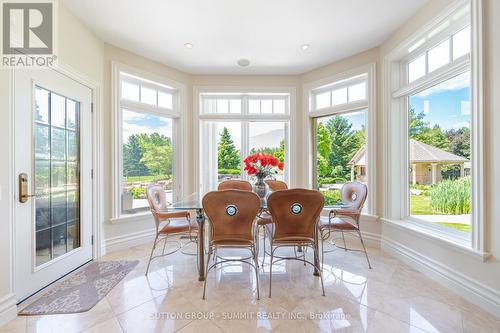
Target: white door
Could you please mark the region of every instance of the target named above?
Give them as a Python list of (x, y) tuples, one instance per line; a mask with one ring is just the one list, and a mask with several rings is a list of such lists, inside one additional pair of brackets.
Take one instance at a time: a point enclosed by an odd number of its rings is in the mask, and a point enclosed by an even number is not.
[(17, 70), (14, 74), (14, 130), (15, 148), (14, 152), (16, 185), (15, 232), (14, 289), (18, 300), (22, 300), (44, 287), (92, 259), (92, 181), (91, 176), (92, 154), (92, 124), (91, 109), (92, 93), (91, 89), (52, 69), (39, 69), (37, 70)]

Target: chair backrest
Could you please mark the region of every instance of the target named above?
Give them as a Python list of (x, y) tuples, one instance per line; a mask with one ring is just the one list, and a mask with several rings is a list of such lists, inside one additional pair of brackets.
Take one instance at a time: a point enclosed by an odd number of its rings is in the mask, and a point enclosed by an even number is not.
[(355, 209), (360, 210), (362, 209), (367, 197), (367, 187), (365, 184), (358, 182), (349, 182), (344, 184), (342, 188), (341, 193), (342, 201), (350, 204), (353, 206), (349, 209)]
[(265, 180), (266, 183), (272, 191), (284, 190), (288, 189), (288, 187), (286, 183), (282, 181), (274, 180)]
[(218, 186), (218, 190), (223, 190), (234, 189), (246, 191), (252, 191), (252, 186), (248, 181), (235, 179), (233, 180), (228, 180), (221, 182)]
[(260, 199), (255, 193), (248, 191), (230, 189), (230, 190), (213, 191), (206, 194), (202, 200), (202, 205), (211, 225), (211, 241), (225, 241), (229, 242), (240, 241), (254, 241), (253, 230), (253, 222), (260, 208)]
[(291, 189), (273, 192), (269, 197), (267, 201), (267, 205), (272, 217), (275, 227), (273, 239), (277, 240), (296, 239), (301, 239), (313, 241), (316, 230), (316, 225), (324, 205), (324, 197), (319, 191), (304, 189)]
[(158, 212), (165, 212), (168, 210), (168, 206), (164, 189), (161, 185), (152, 184), (147, 186), (146, 193), (147, 199), (156, 224), (158, 226), (160, 222), (157, 215)]

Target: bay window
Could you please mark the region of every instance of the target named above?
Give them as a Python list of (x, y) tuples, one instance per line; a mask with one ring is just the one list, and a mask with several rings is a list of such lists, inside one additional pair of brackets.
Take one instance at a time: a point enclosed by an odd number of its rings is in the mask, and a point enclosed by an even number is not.
[(122, 69), (116, 66), (115, 81), (116, 85), (115, 130), (115, 180), (114, 219), (118, 219), (149, 210), (149, 205), (146, 196), (146, 190), (149, 184), (157, 184), (163, 187), (168, 202), (172, 202), (176, 199), (178, 178), (177, 127), (180, 119), (178, 89), (156, 80), (150, 79), (148, 75), (138, 75), (132, 70)]
[[(373, 74), (371, 70), (365, 71), (360, 69), (360, 74), (345, 77), (317, 87), (312, 86), (310, 92), (310, 106), (309, 115), (312, 125), (312, 185), (324, 195), (326, 205), (330, 205), (341, 201), (340, 191), (345, 182), (356, 181), (366, 184), (373, 194), (370, 175), (375, 163), (371, 163), (371, 154), (373, 149), (373, 144), (366, 133), (370, 128), (369, 124), (372, 119), (370, 111), (372, 107), (370, 102), (369, 83)], [(364, 209), (368, 212), (374, 201), (370, 194)]]
[(414, 35), (413, 42), (398, 47), (386, 57), (385, 64), (390, 91), (389, 102), (386, 106), (387, 133), (386, 144), (390, 158), (385, 161), (387, 182), (384, 189), (387, 201), (386, 214), (389, 219), (409, 222), (412, 228), (421, 229), (431, 235), (478, 250), (482, 250), (481, 212), (481, 200), (482, 178), (477, 166), (482, 165), (481, 114), (481, 92), (473, 82), (480, 82), (481, 73), (479, 59), (480, 50), (473, 47), (473, 36), (477, 36), (477, 25), (472, 24), (470, 1), (459, 1), (445, 14)]
[(288, 181), (289, 177), (288, 152), (289, 143), (288, 139), (290, 116), (290, 93), (283, 93), (201, 92), (199, 96), (199, 115), (200, 135), (199, 139), (200, 155), (199, 173), (200, 177), (200, 192), (205, 193), (216, 188), (220, 182), (230, 179), (250, 179), (243, 170), (242, 160), (250, 154), (260, 152), (276, 156), (280, 161), (285, 162), (285, 168), (282, 174), (275, 175), (276, 179)]

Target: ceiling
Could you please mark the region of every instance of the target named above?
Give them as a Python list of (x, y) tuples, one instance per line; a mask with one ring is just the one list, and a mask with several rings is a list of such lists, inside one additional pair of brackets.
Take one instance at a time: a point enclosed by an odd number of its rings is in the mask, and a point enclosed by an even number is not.
[[(428, 0), (226, 0), (71, 0), (64, 0), (65, 5), (99, 36), (106, 42), (189, 73), (198, 74), (299, 74), (369, 49), (379, 45), (412, 16)], [(237, 61), (243, 58), (251, 60), (249, 67), (239, 67)], [(191, 43), (195, 46), (189, 50), (184, 43)], [(306, 51), (301, 48), (303, 44), (311, 45)]]

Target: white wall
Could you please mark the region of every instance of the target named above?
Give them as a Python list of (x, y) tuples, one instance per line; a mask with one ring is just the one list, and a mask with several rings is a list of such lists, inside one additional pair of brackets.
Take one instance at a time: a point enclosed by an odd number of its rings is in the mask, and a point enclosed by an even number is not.
[[(59, 49), (58, 55), (61, 62), (93, 81), (102, 86), (104, 44), (71, 13), (60, 4), (59, 9), (59, 31), (58, 35)], [(1, 189), (0, 210), (4, 218), (0, 219), (0, 254), (0, 325), (12, 318), (17, 314), (11, 280), (13, 268), (10, 262), (13, 255), (12, 250), (12, 208), (16, 183), (12, 179), (10, 162), (1, 162), (0, 167), (0, 183)], [(11, 84), (9, 71), (1, 68), (0, 73), (0, 156), (10, 161), (12, 140), (11, 135), (11, 109), (9, 105)]]

